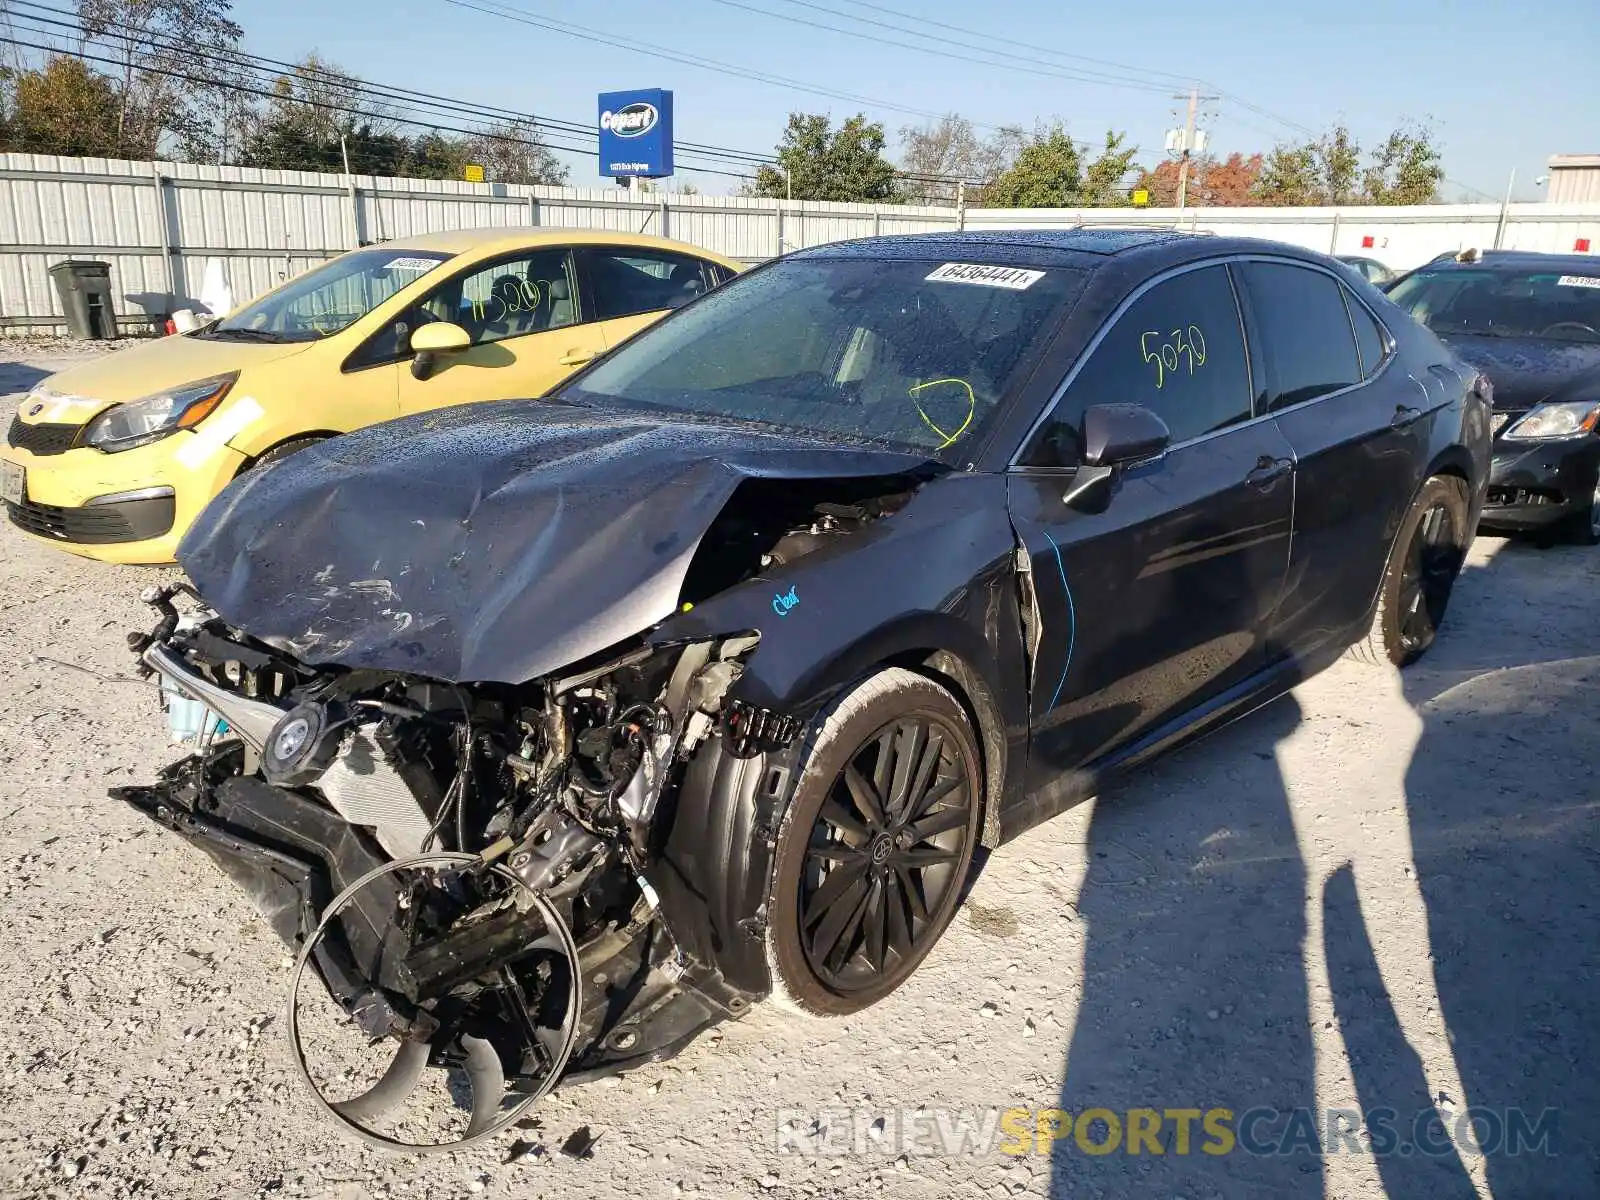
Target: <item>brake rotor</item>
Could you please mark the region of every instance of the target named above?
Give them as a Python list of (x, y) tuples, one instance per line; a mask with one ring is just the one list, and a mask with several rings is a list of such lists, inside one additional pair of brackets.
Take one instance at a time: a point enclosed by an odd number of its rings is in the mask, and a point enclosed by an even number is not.
[[(319, 1108), (346, 1132), (372, 1146), (410, 1153), (453, 1152), (486, 1141), (516, 1122), (557, 1084), (575, 1046), (582, 988), (577, 949), (567, 925), (551, 903), (498, 863), (486, 872), (478, 856), (440, 852), (390, 862), (355, 881), (331, 902), (297, 957), (290, 988), (286, 1029), (297, 1074)], [(365, 1044), (364, 1061), (334, 1073), (336, 1079), (367, 1078), (365, 1090), (336, 1100), (314, 1075), (305, 1044), (300, 998), (307, 965), (340, 916), (367, 888), (385, 876), (412, 872), (464, 876), (470, 871), (476, 884), (488, 875), (511, 886), (497, 900), (514, 904), (521, 918), (544, 931), (518, 945), (515, 958), (525, 971), (504, 964), (491, 974), (495, 982), (484, 986), (467, 1008), (492, 1001), (498, 1005), (497, 1044), (460, 1028), (471, 1019), (447, 1019), (429, 1041), (403, 1041), (390, 1037), (373, 1042), (327, 995), (327, 1010), (314, 1019), (319, 1042), (333, 1041), (332, 1029), (341, 1027), (346, 1045), (356, 1038)], [(530, 963), (552, 981), (533, 1013), (528, 1009), (523, 984)], [(415, 1140), (406, 1134), (440, 1126), (441, 1113), (465, 1129), (449, 1140)], [(477, 918), (479, 910), (466, 910), (452, 918), (452, 929), (468, 924), (462, 917)], [(506, 1052), (515, 1065), (516, 1088), (507, 1089)], [(372, 1055), (391, 1052), (392, 1056), (379, 1073)], [(564, 987), (552, 967), (561, 958), (566, 961)], [(329, 1051), (336, 1061), (351, 1061), (348, 1050)], [(463, 1119), (462, 1082), (472, 1098)], [(426, 1107), (431, 1064), (433, 1108)]]

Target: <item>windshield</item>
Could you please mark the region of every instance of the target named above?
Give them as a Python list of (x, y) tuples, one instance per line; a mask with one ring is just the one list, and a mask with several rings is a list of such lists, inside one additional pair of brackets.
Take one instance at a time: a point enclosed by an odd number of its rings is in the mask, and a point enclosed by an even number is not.
[(329, 336), (348, 327), (403, 288), (450, 259), (452, 254), (381, 247), (348, 253), (291, 281), (285, 286), (240, 309), (207, 329), (204, 336), (265, 341), (308, 341)]
[(1438, 270), (1423, 269), (1404, 278), (1387, 293), (1391, 299), (1436, 333), (1512, 338), (1535, 338), (1600, 344), (1600, 268), (1595, 276), (1566, 275), (1556, 271), (1516, 271), (1451, 267)]
[(639, 336), (560, 395), (565, 399), (752, 423), (854, 443), (874, 443), (954, 459), (983, 432), (1028, 351), (1050, 334), (1084, 282), (1080, 271), (851, 258), (787, 261), (735, 279)]

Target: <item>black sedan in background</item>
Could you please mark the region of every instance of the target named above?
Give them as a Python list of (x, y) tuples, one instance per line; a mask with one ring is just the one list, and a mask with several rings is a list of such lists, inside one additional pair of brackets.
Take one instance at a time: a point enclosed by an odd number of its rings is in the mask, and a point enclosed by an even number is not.
[(905, 983), (953, 917), (974, 854), (1096, 794), (1123, 770), (1256, 707), (1347, 652), (1381, 666), (1409, 664), (1433, 642), (1480, 511), (1489, 460), (1487, 383), (1377, 291), (1326, 256), (1274, 243), (1154, 232), (1080, 231), (890, 237), (805, 250), (735, 278), (617, 348), (542, 400), (444, 409), (334, 438), (230, 485), (187, 535), (178, 553), (201, 607), (181, 620), (169, 590), (150, 593), (163, 619), (137, 646), (170, 689), (220, 712), (235, 737), (171, 766), (155, 784), (113, 793), (212, 854), (394, 1063), (368, 1093), (319, 1101), (366, 1138), (402, 1140), (394, 1119), (427, 1067), (464, 1066), (474, 1095), (465, 1141), (491, 1136), (562, 1078), (590, 1076), (672, 1053), (705, 1027), (772, 995), (819, 1016), (855, 1014)]
[(1366, 256), (1340, 255), (1338, 260), (1355, 269), (1366, 281), (1380, 286), (1396, 278), (1396, 272), (1377, 260)]
[(1428, 264), (1389, 287), (1388, 296), (1492, 380), (1495, 410), (1493, 464), (1483, 522), (1485, 529), (1569, 536), (1586, 544), (1600, 543), (1600, 260), (1592, 256), (1490, 251)]

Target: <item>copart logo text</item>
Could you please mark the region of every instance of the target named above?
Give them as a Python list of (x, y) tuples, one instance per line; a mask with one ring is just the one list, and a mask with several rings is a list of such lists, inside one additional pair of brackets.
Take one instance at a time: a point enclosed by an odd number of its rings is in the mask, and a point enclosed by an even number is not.
[(627, 105), (614, 113), (608, 111), (601, 114), (600, 123), (602, 130), (608, 130), (618, 137), (631, 138), (645, 135), (655, 127), (660, 117), (655, 106), (644, 101)]

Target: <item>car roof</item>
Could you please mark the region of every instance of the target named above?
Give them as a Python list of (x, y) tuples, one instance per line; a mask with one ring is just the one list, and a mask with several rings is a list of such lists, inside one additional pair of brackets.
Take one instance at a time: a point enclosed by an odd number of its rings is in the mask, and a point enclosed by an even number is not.
[(1198, 240), (1198, 235), (1163, 229), (1095, 228), (1079, 227), (1060, 229), (980, 230), (880, 236), (831, 243), (790, 254), (789, 258), (929, 259), (981, 253), (1005, 264), (1031, 262), (1040, 265), (1093, 265), (1091, 256), (1099, 259), (1133, 249), (1178, 241)]
[(882, 260), (921, 260), (982, 261), (1006, 266), (1071, 267), (1094, 273), (1113, 264), (1151, 271), (1195, 259), (1241, 254), (1264, 253), (1327, 262), (1327, 257), (1294, 245), (1263, 239), (1219, 236), (1166, 228), (1081, 226), (1061, 229), (982, 230), (884, 236), (832, 243), (793, 253), (787, 258), (812, 260), (850, 258)]
[(1479, 258), (1469, 261), (1461, 261), (1454, 255), (1438, 257), (1417, 269), (1432, 271), (1456, 269), (1497, 270), (1512, 272), (1525, 272), (1529, 270), (1557, 270), (1567, 273), (1600, 275), (1600, 259), (1593, 255), (1578, 253), (1563, 254), (1515, 250), (1484, 251)]
[(398, 238), (378, 243), (386, 249), (486, 255), (526, 248), (563, 245), (587, 245), (598, 244), (673, 251), (710, 259), (736, 269), (739, 263), (704, 248), (666, 238), (599, 229), (591, 230), (526, 226), (501, 226), (444, 231)]

